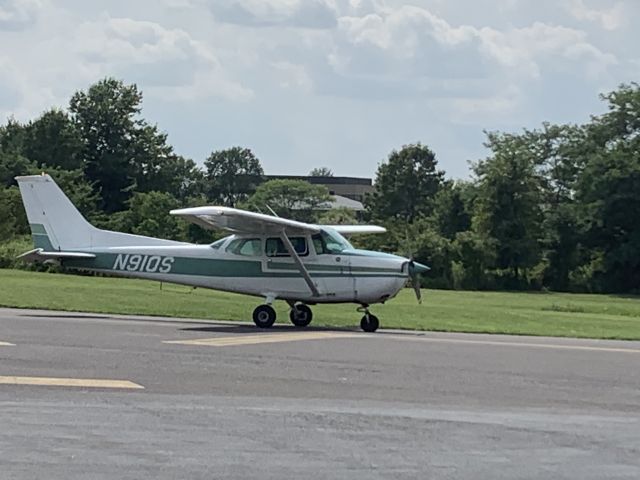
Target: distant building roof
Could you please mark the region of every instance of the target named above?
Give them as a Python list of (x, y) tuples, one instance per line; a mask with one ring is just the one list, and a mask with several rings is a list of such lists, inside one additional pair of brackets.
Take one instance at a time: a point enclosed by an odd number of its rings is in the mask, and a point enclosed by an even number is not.
[(327, 185), (334, 184), (367, 185), (372, 186), (372, 178), (353, 177), (335, 176), (313, 176), (281, 175), (267, 175), (264, 177), (268, 180), (278, 179), (295, 180), (303, 180), (313, 184), (323, 184)]

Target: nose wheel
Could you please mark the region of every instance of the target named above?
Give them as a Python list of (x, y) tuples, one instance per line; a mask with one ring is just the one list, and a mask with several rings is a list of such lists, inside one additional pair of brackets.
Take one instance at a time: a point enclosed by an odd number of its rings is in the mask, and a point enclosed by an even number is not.
[(379, 325), (379, 319), (374, 315), (370, 313), (368, 309), (368, 305), (364, 305), (360, 307), (359, 306), (358, 311), (365, 313), (361, 320), (360, 325), (362, 330), (369, 333), (373, 333), (378, 329)]
[(379, 325), (379, 319), (375, 316), (371, 314), (367, 313), (362, 318), (360, 324), (362, 330), (370, 333), (374, 332), (378, 329)]
[(290, 312), (290, 322), (297, 327), (305, 327), (309, 325), (312, 319), (312, 311), (307, 305), (303, 304), (296, 304), (292, 306)]
[(265, 304), (266, 305), (261, 305), (256, 308), (253, 313), (253, 320), (257, 327), (262, 328), (268, 328), (272, 327), (276, 320), (276, 313), (274, 309), (269, 305)]

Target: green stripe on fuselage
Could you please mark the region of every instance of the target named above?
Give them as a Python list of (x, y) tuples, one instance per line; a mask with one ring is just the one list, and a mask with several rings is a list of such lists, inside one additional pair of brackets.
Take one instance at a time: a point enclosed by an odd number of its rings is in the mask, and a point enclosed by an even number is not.
[[(171, 268), (164, 271), (160, 269), (152, 271), (144, 268), (126, 268), (132, 264), (124, 262), (122, 257), (129, 254), (101, 253), (92, 252), (97, 256), (92, 259), (67, 259), (63, 261), (64, 266), (79, 269), (110, 271), (122, 273), (148, 273), (222, 277), (271, 277), (288, 278), (299, 277), (300, 273), (293, 264), (278, 263), (282, 266), (287, 265), (282, 272), (275, 271), (262, 271), (262, 261), (248, 260), (180, 257), (172, 256)], [(404, 278), (407, 277), (397, 270), (383, 269), (376, 269), (372, 267), (358, 267), (350, 272), (352, 276), (365, 277), (395, 277)], [(312, 277), (338, 277), (346, 274), (335, 268), (329, 269), (324, 265), (306, 265)], [(147, 258), (146, 263), (150, 264), (150, 257), (159, 257), (155, 255), (139, 255)], [(118, 255), (122, 256), (121, 261), (117, 262)], [(169, 256), (158, 256), (164, 259)], [(142, 261), (139, 265), (145, 265)], [(114, 268), (117, 264), (119, 268)], [(120, 268), (123, 264), (125, 268)]]
[[(360, 266), (338, 265), (329, 265), (305, 264), (306, 268), (311, 272), (342, 272), (346, 269), (350, 269), (351, 272), (358, 273), (376, 272), (395, 273), (401, 273), (398, 268), (385, 268)], [(267, 264), (269, 269), (280, 270), (288, 270), (299, 271), (297, 266), (292, 263), (277, 263), (276, 262)]]

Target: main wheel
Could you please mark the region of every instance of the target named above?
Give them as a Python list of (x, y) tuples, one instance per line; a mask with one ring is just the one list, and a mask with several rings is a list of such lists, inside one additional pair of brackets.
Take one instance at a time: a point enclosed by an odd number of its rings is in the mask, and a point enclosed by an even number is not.
[(379, 321), (377, 317), (371, 314), (366, 314), (362, 317), (360, 325), (362, 330), (366, 332), (374, 332), (378, 329), (379, 325)]
[(296, 304), (290, 311), (290, 321), (297, 327), (305, 327), (309, 325), (312, 319), (312, 311), (307, 305), (303, 304)]
[(254, 310), (253, 315), (253, 320), (256, 325), (261, 328), (269, 328), (275, 323), (276, 317), (276, 313), (274, 309), (269, 305), (260, 305)]

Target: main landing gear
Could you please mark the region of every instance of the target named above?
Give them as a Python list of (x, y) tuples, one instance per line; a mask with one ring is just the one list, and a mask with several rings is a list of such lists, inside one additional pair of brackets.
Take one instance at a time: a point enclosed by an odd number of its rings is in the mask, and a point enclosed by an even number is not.
[[(300, 303), (297, 304), (292, 302), (290, 304), (291, 308), (289, 316), (291, 323), (297, 327), (305, 327), (309, 325), (313, 317), (311, 309), (307, 305)], [(276, 320), (276, 313), (272, 306), (268, 304), (257, 306), (253, 313), (253, 322), (260, 328), (268, 328), (272, 327)]]
[(309, 325), (313, 317), (311, 309), (307, 305), (303, 304), (292, 304), (289, 316), (291, 323), (297, 327), (305, 327)]
[(268, 328), (272, 327), (275, 322), (276, 318), (276, 312), (271, 305), (266, 304), (258, 306), (254, 311), (253, 314), (253, 320), (257, 327), (262, 328)]

